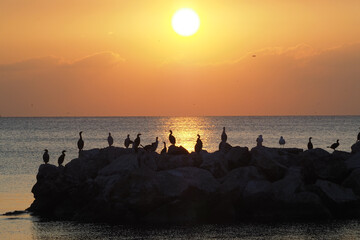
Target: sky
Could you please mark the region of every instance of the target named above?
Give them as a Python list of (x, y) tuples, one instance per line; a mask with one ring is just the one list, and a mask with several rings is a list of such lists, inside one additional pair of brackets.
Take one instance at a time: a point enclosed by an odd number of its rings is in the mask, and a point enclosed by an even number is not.
[[(0, 5), (0, 116), (207, 116), (228, 115), (232, 116), (303, 115), (360, 115), (360, 1), (308, 0), (192, 0), (136, 0), (132, 1), (118, 0), (51, 0), (1, 0)], [(171, 27), (171, 18), (176, 11), (184, 7), (193, 9), (200, 16), (200, 29), (195, 35), (188, 37), (179, 36)]]

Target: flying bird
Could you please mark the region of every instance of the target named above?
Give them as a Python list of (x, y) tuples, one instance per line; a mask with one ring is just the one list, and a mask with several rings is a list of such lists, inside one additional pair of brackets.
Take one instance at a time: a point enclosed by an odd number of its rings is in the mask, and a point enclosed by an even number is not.
[(198, 137), (197, 140), (195, 147), (195, 152), (198, 153), (202, 150), (203, 144), (200, 138), (200, 136), (201, 135), (197, 134)]
[(283, 137), (282, 135), (279, 140), (279, 142), (280, 146), (284, 147), (285, 143), (286, 143), (284, 138)]
[(221, 136), (221, 140), (222, 142), (226, 142), (227, 140), (227, 135), (225, 131), (225, 127), (223, 127), (223, 131)]
[(66, 150), (63, 150), (61, 155), (59, 156), (58, 160), (58, 164), (60, 167), (63, 163), (65, 158), (65, 154)]
[(107, 139), (109, 146), (110, 148), (113, 144), (113, 140), (114, 142), (112, 135), (111, 137), (111, 133), (109, 131), (109, 135)]
[(170, 132), (169, 136), (169, 140), (172, 145), (175, 145), (176, 141), (175, 137), (172, 135), (172, 130), (168, 131)]
[(307, 145), (308, 149), (309, 150), (313, 149), (313, 145), (311, 141), (312, 137), (311, 138), (310, 136), (309, 141)]
[(77, 143), (78, 148), (79, 150), (79, 154), (81, 152), (84, 146), (84, 142), (82, 138), (82, 131), (80, 131), (79, 134), (80, 137)]
[(164, 146), (162, 150), (161, 149), (161, 154), (166, 154), (167, 153), (166, 142), (163, 142)]
[(124, 142), (125, 147), (128, 148), (130, 144), (133, 144), (133, 141), (131, 141), (129, 136), (130, 136), (128, 133), (127, 137)]
[(46, 149), (44, 150), (43, 159), (43, 160), (46, 165), (49, 161), (49, 157), (48, 150)]
[(335, 150), (339, 145), (339, 139), (337, 139), (336, 143), (334, 143), (330, 146), (326, 147), (329, 148), (330, 148), (334, 150), (335, 152)]

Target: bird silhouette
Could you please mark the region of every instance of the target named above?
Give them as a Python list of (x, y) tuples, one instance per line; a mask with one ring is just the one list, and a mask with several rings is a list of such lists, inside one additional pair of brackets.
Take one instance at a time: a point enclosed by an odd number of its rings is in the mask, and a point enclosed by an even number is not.
[(202, 150), (203, 144), (200, 138), (200, 136), (201, 135), (197, 134), (198, 137), (197, 140), (195, 147), (195, 152), (198, 153)]
[(80, 137), (77, 143), (78, 148), (79, 150), (79, 154), (81, 152), (84, 147), (84, 142), (82, 138), (82, 131), (80, 131), (79, 134)]
[(129, 136), (131, 135), (128, 134), (126, 139), (124, 140), (124, 144), (127, 149), (131, 143), (132, 145), (133, 143), (133, 141), (131, 141)]
[(49, 161), (49, 157), (50, 159), (48, 152), (48, 150), (46, 149), (44, 150), (43, 159), (43, 160), (46, 165)]
[(138, 150), (138, 148), (140, 144), (140, 137), (141, 133), (138, 133), (136, 138), (135, 139), (133, 143), (133, 148), (136, 153)]
[(172, 145), (175, 145), (176, 141), (175, 137), (172, 135), (172, 130), (168, 131), (170, 132), (169, 136), (169, 140)]
[(337, 139), (336, 143), (334, 143), (330, 146), (326, 147), (329, 148), (330, 148), (334, 150), (335, 152), (335, 150), (339, 145), (339, 139)]
[(222, 142), (226, 142), (227, 140), (227, 135), (225, 131), (225, 127), (223, 127), (223, 131), (221, 136), (221, 140)]
[(111, 137), (111, 133), (109, 131), (109, 135), (107, 139), (109, 146), (110, 148), (113, 144), (113, 140), (114, 142), (112, 135)]
[(66, 150), (63, 150), (61, 155), (59, 156), (58, 160), (58, 164), (60, 167), (63, 163), (65, 158), (65, 154)]
[(257, 139), (256, 138), (257, 146), (262, 146), (262, 144), (263, 140), (262, 135), (259, 135)]
[(311, 141), (312, 137), (309, 137), (309, 141), (307, 145), (308, 149), (309, 150), (313, 149), (313, 145)]
[(167, 152), (166, 142), (163, 142), (164, 146), (162, 150), (161, 149), (161, 154), (166, 154)]
[(284, 138), (283, 137), (282, 135), (279, 140), (279, 142), (280, 146), (284, 147), (285, 143), (286, 143)]

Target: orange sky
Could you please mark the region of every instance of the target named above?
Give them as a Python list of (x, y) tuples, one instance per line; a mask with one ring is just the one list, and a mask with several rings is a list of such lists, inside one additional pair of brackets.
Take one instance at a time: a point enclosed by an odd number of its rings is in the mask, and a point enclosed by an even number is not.
[[(233, 0), (174, 1), (164, 0), (133, 1), (107, 0), (51, 0), (1, 0), (0, 5), (0, 116), (106, 116), (169, 115), (173, 116), (226, 115), (360, 115), (360, 1), (304, 0), (253, 0), (249, 1)], [(199, 15), (201, 22), (199, 32), (190, 37), (179, 36), (171, 28), (171, 18), (175, 11), (182, 7), (192, 7)]]

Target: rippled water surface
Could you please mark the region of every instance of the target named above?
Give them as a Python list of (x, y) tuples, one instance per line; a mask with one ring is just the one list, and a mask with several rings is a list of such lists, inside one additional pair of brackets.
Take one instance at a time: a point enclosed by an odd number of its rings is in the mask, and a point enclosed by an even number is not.
[[(255, 144), (255, 140), (259, 133), (263, 135), (265, 146), (277, 147), (280, 135), (285, 137), (287, 147), (305, 148), (309, 137), (313, 137), (314, 147), (324, 148), (339, 139), (340, 143), (339, 150), (350, 151), (350, 147), (355, 141), (360, 125), (360, 116), (309, 117), (128, 117), (93, 118), (0, 118), (0, 213), (27, 208), (33, 200), (31, 189), (35, 183), (38, 166), (42, 163), (42, 153), (45, 148), (49, 150), (51, 163), (55, 164), (62, 150), (67, 150), (65, 164), (77, 156), (77, 148), (78, 132), (82, 130), (86, 149), (106, 147), (108, 131), (112, 133), (115, 141), (114, 146), (123, 146), (123, 141), (128, 133), (133, 139), (138, 132), (142, 133), (141, 140), (143, 145), (153, 143), (157, 135), (160, 142), (158, 152), (162, 147), (161, 141), (168, 143), (169, 129), (173, 130), (178, 144), (193, 152), (197, 134), (201, 135), (205, 151), (217, 151), (223, 126), (226, 127), (229, 143), (234, 146), (238, 145), (252, 148)], [(307, 224), (273, 225), (243, 224), (227, 226), (212, 225), (171, 227), (166, 228), (150, 227), (132, 227), (64, 222), (52, 222), (42, 221), (28, 215), (0, 218), (0, 239), (96, 239), (137, 238), (153, 238), (157, 239), (170, 238), (232, 238), (255, 239), (261, 238), (284, 239), (316, 239), (320, 238), (329, 239), (354, 239), (359, 237), (358, 221)]]

